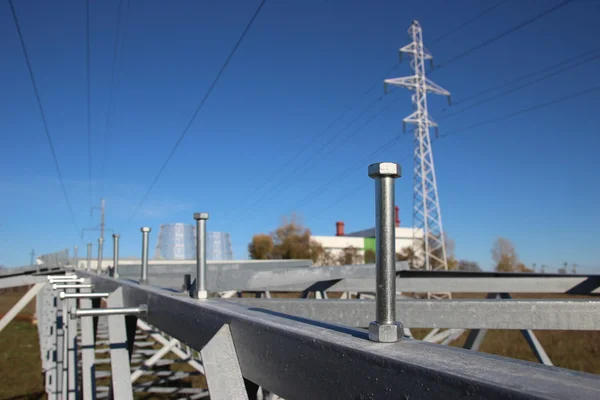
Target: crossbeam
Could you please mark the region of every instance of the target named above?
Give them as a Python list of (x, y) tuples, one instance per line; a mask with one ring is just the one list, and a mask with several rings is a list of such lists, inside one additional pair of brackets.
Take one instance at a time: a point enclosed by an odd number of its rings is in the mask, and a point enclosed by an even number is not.
[[(589, 300), (425, 300), (406, 299), (396, 301), (397, 317), (405, 327), (416, 328), (515, 329), (556, 330), (600, 330), (600, 301)], [(330, 300), (234, 298), (220, 301), (239, 304), (264, 313), (279, 313), (352, 327), (365, 327), (375, 319), (375, 302), (371, 300)]]
[(467, 395), (489, 399), (514, 398), (600, 398), (600, 379), (593, 375), (557, 368), (550, 368), (531, 363), (406, 339), (398, 343), (374, 343), (368, 340), (366, 331), (334, 325), (284, 314), (273, 315), (221, 300), (195, 300), (161, 289), (81, 272), (82, 276), (89, 278), (98, 290), (109, 292), (122, 287), (123, 307), (134, 307), (140, 304), (148, 304), (148, 315), (142, 318), (152, 325), (195, 349), (202, 349), (223, 326), (229, 324), (243, 377), (268, 390), (290, 400), (306, 398), (395, 398), (403, 396), (410, 399), (441, 398), (458, 398)]

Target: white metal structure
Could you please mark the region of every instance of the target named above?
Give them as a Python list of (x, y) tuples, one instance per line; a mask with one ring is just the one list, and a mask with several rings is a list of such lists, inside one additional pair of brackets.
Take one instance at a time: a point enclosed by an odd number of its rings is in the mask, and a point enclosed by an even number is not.
[(438, 126), (429, 115), (427, 105), (427, 93), (451, 96), (449, 92), (425, 77), (425, 60), (432, 60), (432, 56), (423, 46), (422, 30), (416, 19), (411, 25), (408, 32), (412, 39), (411, 43), (400, 49), (400, 57), (404, 52), (412, 56), (410, 64), (415, 73), (411, 76), (384, 80), (386, 85), (392, 85), (407, 88), (415, 92), (412, 96), (412, 101), (415, 112), (403, 119), (403, 123), (415, 124), (414, 137), (415, 142), (414, 159), (413, 237), (417, 254), (424, 250), (424, 263), (420, 268), (428, 270), (448, 270), (443, 232), (441, 212), (438, 194), (432, 149), (429, 132), (429, 128)]

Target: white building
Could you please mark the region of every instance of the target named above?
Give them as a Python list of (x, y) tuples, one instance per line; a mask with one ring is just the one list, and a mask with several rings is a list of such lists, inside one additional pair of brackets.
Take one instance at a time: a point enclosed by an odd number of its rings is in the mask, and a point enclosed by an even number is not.
[[(366, 250), (376, 251), (376, 244), (375, 239), (376, 235), (375, 228), (371, 228), (346, 234), (344, 222), (338, 221), (336, 224), (336, 236), (312, 236), (311, 239), (318, 243), (335, 257), (339, 256), (345, 248), (352, 247), (356, 248), (358, 255), (364, 258), (364, 254)], [(400, 253), (404, 249), (411, 246), (417, 254), (419, 253), (415, 248), (413, 238), (413, 228), (407, 227), (400, 227), (399, 212), (398, 207), (396, 207), (395, 230), (395, 241), (396, 253)], [(423, 237), (422, 230), (416, 230), (416, 237)]]

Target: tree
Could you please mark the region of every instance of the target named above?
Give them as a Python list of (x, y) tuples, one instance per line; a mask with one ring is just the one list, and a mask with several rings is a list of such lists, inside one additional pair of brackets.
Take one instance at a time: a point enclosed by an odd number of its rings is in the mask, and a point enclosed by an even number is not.
[(347, 246), (349, 247), (344, 248), (338, 258), (338, 263), (341, 265), (349, 265), (362, 263), (362, 257), (358, 253), (358, 249), (352, 246)]
[(518, 271), (518, 268), (523, 269), (527, 269), (524, 265), (520, 263), (513, 243), (508, 239), (500, 237), (494, 243), (491, 251), (493, 260), (496, 262), (495, 270), (499, 272), (513, 272)]
[(534, 270), (525, 266), (523, 263), (520, 262), (516, 265), (515, 270), (517, 272), (530, 273), (534, 272)]
[(416, 253), (415, 249), (411, 246), (407, 246), (407, 247), (402, 248), (400, 252), (396, 254), (396, 260), (399, 261), (408, 261), (410, 268), (413, 268), (415, 261)]
[(320, 244), (311, 240), (311, 232), (300, 223), (297, 217), (293, 214), (290, 219), (284, 217), (280, 226), (273, 232), (268, 235), (263, 234), (255, 235), (249, 245), (249, 249), (250, 257), (254, 259), (310, 259), (316, 262), (323, 256), (324, 250)]
[(248, 247), (249, 254), (251, 259), (256, 259), (261, 260), (270, 259), (272, 256), (274, 245), (272, 238), (266, 234), (258, 234), (253, 236), (252, 240)]
[(367, 264), (372, 264), (376, 262), (376, 255), (375, 251), (371, 249), (367, 249), (364, 253), (364, 262)]
[(457, 270), (461, 271), (472, 272), (481, 272), (482, 270), (477, 262), (470, 261), (466, 260), (460, 260), (458, 263)]

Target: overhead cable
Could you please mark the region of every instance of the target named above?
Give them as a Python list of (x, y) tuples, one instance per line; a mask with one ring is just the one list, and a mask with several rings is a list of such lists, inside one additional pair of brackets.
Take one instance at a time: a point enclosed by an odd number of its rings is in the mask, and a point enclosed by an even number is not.
[(188, 123), (180, 135), (174, 146), (165, 161), (152, 181), (150, 186), (135, 209), (129, 221), (136, 215), (144, 203), (169, 163), (194, 122), (196, 118), (201, 111), (233, 57), (259, 14), (264, 5), (267, 0), (262, 0), (255, 12), (229, 54), (212, 83), (199, 104)]
[(12, 0), (9, 0), (9, 3), (16, 28), (19, 38), (21, 46), (27, 66), (30, 78), (35, 95), (38, 107), (42, 121), (45, 133), (51, 153), (62, 190), (65, 201), (77, 233), (80, 232), (79, 231), (71, 202), (67, 192), (63, 177), (58, 160), (44, 110), (36, 82), (28, 53), (14, 5)]

